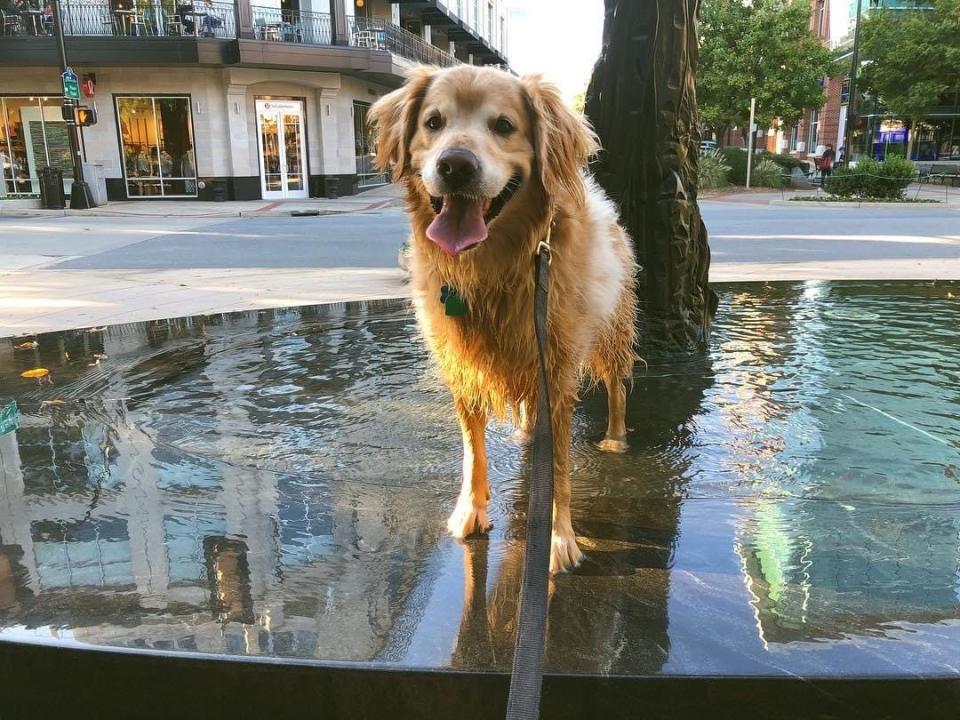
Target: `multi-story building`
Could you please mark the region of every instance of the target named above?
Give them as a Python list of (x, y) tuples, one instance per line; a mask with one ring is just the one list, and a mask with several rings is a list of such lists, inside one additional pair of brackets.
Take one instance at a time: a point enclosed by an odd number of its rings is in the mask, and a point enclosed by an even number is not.
[[(910, 134), (914, 134), (911, 158), (916, 161), (960, 161), (960, 86), (943, 95), (938, 106), (916, 127), (910, 127), (910, 120), (893, 116), (884, 106), (881, 98), (858, 96), (853, 130), (851, 159), (862, 157), (884, 158), (888, 154), (906, 155)], [(823, 107), (807, 110), (788, 143), (791, 150), (813, 154), (829, 143), (838, 149), (845, 145), (849, 91), (849, 70), (823, 80), (827, 100)], [(814, 9), (811, 26), (828, 46), (837, 50), (839, 67), (850, 68), (857, 4), (861, 2), (864, 16), (872, 12), (917, 11), (916, 3), (903, 0), (813, 0)]]
[[(365, 123), (370, 103), (402, 82), (405, 72), (417, 62), (446, 66), (463, 63), (506, 65), (506, 13), (503, 0), (234, 0), (60, 0), (68, 61), (82, 81), (84, 103), (97, 111), (98, 123), (83, 129), (83, 157), (104, 176), (109, 199), (176, 198), (280, 199), (316, 196), (335, 191), (343, 194), (382, 181), (371, 165), (372, 142)], [(68, 193), (72, 175), (66, 126), (61, 115), (62, 89), (51, 5), (5, 6), (1, 0), (3, 31), (0, 41), (0, 125), (1, 198), (37, 197), (40, 172), (47, 164), (62, 168)]]

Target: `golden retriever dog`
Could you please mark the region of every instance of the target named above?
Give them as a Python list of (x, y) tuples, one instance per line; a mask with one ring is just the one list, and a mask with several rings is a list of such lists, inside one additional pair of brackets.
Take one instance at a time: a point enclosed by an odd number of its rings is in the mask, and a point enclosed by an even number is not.
[(565, 105), (557, 88), (536, 76), (518, 78), (499, 70), (468, 65), (447, 69), (417, 68), (403, 87), (381, 98), (369, 112), (378, 134), (377, 163), (383, 171), (392, 166), (394, 179), (404, 185), (412, 227), (411, 282), (418, 322), (452, 396), (462, 432), (464, 449), (462, 489), (446, 527), (457, 539), (490, 529), (485, 431), (489, 416), (504, 419), (509, 411), (525, 432), (533, 428), (538, 392), (538, 355), (533, 323), (534, 255), (550, 229), (552, 253), (546, 358), (553, 427), (554, 495), (551, 571), (556, 572), (576, 566), (582, 558), (571, 521), (569, 462), (572, 412), (584, 377), (605, 383), (609, 399), (609, 422), (601, 450), (625, 450), (625, 380), (631, 376), (634, 363), (635, 263), (631, 242), (621, 227), (614, 207), (584, 170), (597, 145), (595, 136), (583, 118)]

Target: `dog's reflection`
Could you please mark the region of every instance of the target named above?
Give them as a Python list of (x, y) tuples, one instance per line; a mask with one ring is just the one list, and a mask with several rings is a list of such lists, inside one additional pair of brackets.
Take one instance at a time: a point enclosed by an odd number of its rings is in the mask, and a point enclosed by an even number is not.
[[(668, 590), (666, 557), (659, 543), (639, 542), (634, 539), (616, 540), (609, 531), (602, 540), (595, 539), (599, 525), (582, 537), (588, 552), (586, 561), (574, 572), (553, 577), (549, 583), (546, 667), (557, 671), (582, 672), (610, 671), (617, 668), (656, 673), (666, 659), (666, 603)], [(518, 612), (524, 552), (520, 541), (506, 542), (491, 553), (491, 540), (473, 537), (462, 544), (464, 571), (464, 602), (457, 640), (452, 657), (453, 667), (474, 670), (508, 670), (511, 664)], [(494, 581), (488, 592), (489, 573), (495, 573)], [(639, 638), (628, 637), (627, 631), (637, 631)]]
[[(585, 561), (572, 572), (556, 575), (551, 579), (545, 661), (547, 671), (656, 674), (669, 656), (668, 615), (669, 577), (677, 540), (683, 487), (693, 470), (695, 435), (691, 419), (697, 416), (705, 390), (713, 383), (710, 363), (654, 368), (637, 378), (627, 420), (634, 429), (631, 452), (619, 458), (584, 456), (584, 463), (598, 462), (581, 481), (584, 493), (574, 498), (577, 540), (586, 553)], [(472, 670), (508, 670), (511, 664), (522, 575), (527, 484), (518, 482), (510, 526), (490, 539), (474, 537), (463, 542), (464, 606), (452, 666)], [(596, 407), (605, 399), (598, 392), (583, 399), (586, 419), (601, 416)], [(529, 467), (527, 456), (520, 467)]]

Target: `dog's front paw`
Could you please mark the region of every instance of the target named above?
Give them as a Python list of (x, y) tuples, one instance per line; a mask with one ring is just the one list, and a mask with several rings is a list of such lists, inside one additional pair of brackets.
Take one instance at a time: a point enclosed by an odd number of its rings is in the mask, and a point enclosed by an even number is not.
[(457, 539), (463, 539), (475, 532), (484, 533), (488, 531), (491, 526), (487, 513), (486, 505), (478, 505), (469, 497), (461, 496), (458, 500), (457, 506), (447, 521), (447, 527), (450, 534)]
[(620, 454), (625, 453), (629, 447), (625, 439), (617, 439), (609, 437), (606, 437), (598, 443), (598, 447), (601, 451), (606, 452)]
[(572, 527), (568, 525), (555, 526), (552, 536), (550, 568), (551, 573), (558, 573), (575, 568), (583, 559), (583, 554), (578, 547)]

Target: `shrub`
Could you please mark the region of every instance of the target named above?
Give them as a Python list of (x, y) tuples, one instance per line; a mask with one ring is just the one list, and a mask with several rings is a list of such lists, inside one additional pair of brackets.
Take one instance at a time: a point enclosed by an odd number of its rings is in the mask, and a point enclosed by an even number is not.
[(763, 156), (776, 163), (785, 170), (787, 174), (795, 168), (799, 168), (805, 170), (807, 169), (807, 163), (793, 156), (786, 154), (779, 154), (765, 153)]
[(915, 179), (915, 171), (913, 163), (901, 157), (892, 156), (881, 162), (868, 158), (860, 160), (855, 168), (843, 166), (835, 168), (831, 176), (826, 179), (823, 190), (840, 197), (862, 196), (867, 198), (903, 200), (905, 188)]
[(760, 156), (755, 159), (751, 172), (751, 185), (757, 187), (780, 187), (784, 186), (783, 168), (768, 158)]
[[(780, 187), (785, 184), (783, 176), (788, 173), (794, 167), (802, 167), (803, 163), (788, 155), (776, 155), (763, 151), (754, 154), (753, 165), (751, 171), (751, 185), (759, 187)], [(723, 161), (730, 167), (728, 178), (730, 183), (737, 185), (745, 185), (746, 181), (747, 158), (748, 154), (742, 148), (728, 147), (722, 150)], [(764, 169), (760, 171), (762, 180), (758, 178), (758, 168), (765, 163)], [(768, 168), (772, 165), (776, 170)]]
[(877, 164), (875, 176), (866, 178), (864, 194), (869, 197), (898, 199), (902, 199), (906, 189), (915, 178), (915, 168), (912, 162), (900, 156), (888, 156), (884, 162)]
[(728, 181), (735, 185), (745, 185), (747, 158), (747, 154), (744, 150), (734, 147), (727, 147), (721, 151), (724, 162), (730, 169), (728, 175)]
[(701, 154), (699, 168), (699, 185), (700, 189), (716, 189), (728, 185), (728, 175), (730, 171), (730, 166), (726, 164), (722, 155), (717, 151), (713, 151)]
[(863, 185), (862, 180), (862, 175), (858, 172), (858, 168), (851, 168), (847, 166), (839, 166), (834, 168), (830, 176), (827, 177), (822, 188), (829, 193), (844, 198), (849, 198), (861, 193)]

